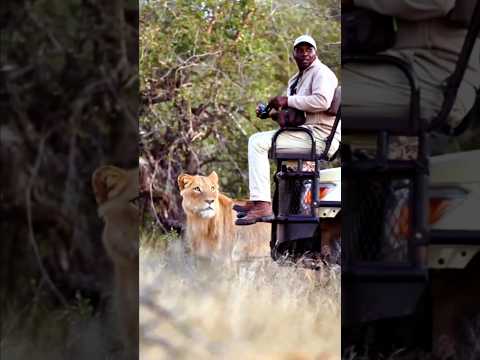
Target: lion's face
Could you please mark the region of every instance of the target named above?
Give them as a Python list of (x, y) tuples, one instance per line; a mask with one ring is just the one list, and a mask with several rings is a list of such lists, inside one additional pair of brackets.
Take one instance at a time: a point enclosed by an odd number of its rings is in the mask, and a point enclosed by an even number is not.
[(182, 197), (182, 207), (187, 214), (198, 216), (205, 219), (213, 218), (217, 214), (219, 205), (218, 202), (218, 178), (217, 173), (213, 172), (208, 176), (193, 175), (183, 174), (178, 177), (178, 184), (180, 189), (180, 193)]

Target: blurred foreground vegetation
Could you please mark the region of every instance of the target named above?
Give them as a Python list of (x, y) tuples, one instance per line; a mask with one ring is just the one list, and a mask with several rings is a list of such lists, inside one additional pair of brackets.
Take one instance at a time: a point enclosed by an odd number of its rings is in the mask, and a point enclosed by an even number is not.
[(0, 107), (1, 111), (0, 132), (2, 174), (1, 178), (0, 229), (1, 234), (0, 249), (0, 341), (2, 357), (13, 359), (36, 358), (58, 359), (101, 358), (107, 343), (99, 333), (116, 336), (102, 316), (110, 310), (112, 265), (105, 252), (101, 239), (103, 224), (99, 217), (91, 183), (91, 175), (99, 165), (112, 164), (124, 167), (136, 167), (138, 163), (138, 2), (133, 0), (101, 2), (76, 0), (67, 2), (60, 0), (20, 0), (3, 2), (0, 8)]

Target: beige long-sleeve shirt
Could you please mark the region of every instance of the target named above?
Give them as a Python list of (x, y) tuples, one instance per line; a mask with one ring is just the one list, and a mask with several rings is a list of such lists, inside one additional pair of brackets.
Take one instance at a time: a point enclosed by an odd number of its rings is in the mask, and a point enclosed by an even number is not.
[[(438, 112), (443, 100), (443, 87), (447, 78), (453, 73), (467, 33), (467, 29), (455, 25), (448, 19), (448, 15), (455, 5), (456, 0), (353, 0), (356, 6), (366, 8), (382, 14), (395, 17), (397, 24), (396, 42), (392, 48), (385, 53), (401, 58), (411, 64), (421, 89), (422, 107), (421, 116), (429, 120)], [(480, 89), (480, 41), (477, 40), (473, 50), (453, 109), (449, 117), (450, 126), (457, 126), (472, 106), (476, 98), (475, 90)]]
[[(287, 93), (288, 97), (288, 106), (304, 111), (306, 116), (306, 125), (314, 126), (321, 133), (321, 137), (325, 138), (330, 134), (335, 117), (324, 113), (330, 107), (334, 94), (335, 90), (338, 85), (338, 80), (334, 72), (319, 60), (317, 58), (308, 68), (304, 70), (296, 87), (297, 90), (295, 96), (290, 93), (290, 87), (299, 74), (297, 73), (289, 80)], [(336, 133), (335, 137), (339, 142), (340, 132), (340, 127), (338, 127)]]
[[(354, 0), (354, 4), (383, 14), (396, 17), (398, 26), (396, 43), (391, 51), (412, 63), (418, 72), (418, 76), (426, 78), (430, 76), (428, 67), (429, 63), (449, 73), (453, 72), (457, 60), (465, 39), (467, 29), (453, 26), (446, 18), (455, 5), (456, 0)], [(465, 76), (465, 81), (477, 88), (479, 87), (480, 60), (480, 45), (477, 41), (470, 58), (469, 64)]]

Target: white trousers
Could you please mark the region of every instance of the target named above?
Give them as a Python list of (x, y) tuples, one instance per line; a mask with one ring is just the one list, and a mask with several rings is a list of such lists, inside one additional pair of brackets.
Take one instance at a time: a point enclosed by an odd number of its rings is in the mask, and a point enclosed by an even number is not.
[[(255, 201), (271, 201), (270, 165), (268, 157), (268, 152), (271, 146), (273, 136), (277, 130), (254, 133), (249, 139), (248, 148), (249, 184), (250, 200)], [(307, 134), (300, 132), (283, 132), (277, 139), (277, 150), (309, 150), (311, 147), (311, 140)], [(304, 127), (310, 128), (314, 134), (316, 142), (317, 153), (323, 149), (325, 145), (324, 140), (319, 131), (311, 126), (305, 125)], [(329, 151), (332, 155), (338, 148), (338, 142), (334, 140)]]

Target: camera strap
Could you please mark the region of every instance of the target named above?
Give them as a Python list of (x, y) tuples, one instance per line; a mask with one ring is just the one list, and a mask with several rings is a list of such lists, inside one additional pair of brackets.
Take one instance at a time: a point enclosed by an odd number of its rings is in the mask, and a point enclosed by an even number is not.
[(480, 0), (476, 0), (475, 6), (463, 46), (458, 58), (455, 70), (447, 80), (444, 92), (444, 99), (441, 110), (435, 119), (430, 124), (429, 131), (438, 130), (447, 134), (450, 135), (454, 133), (454, 128), (451, 128), (447, 123), (448, 117), (454, 105), (460, 85), (462, 81), (470, 59), (470, 56), (480, 33)]
[(290, 87), (290, 95), (295, 95), (297, 91), (297, 87), (298, 83), (301, 78), (303, 74), (303, 72), (299, 72), (298, 76), (295, 79)]

